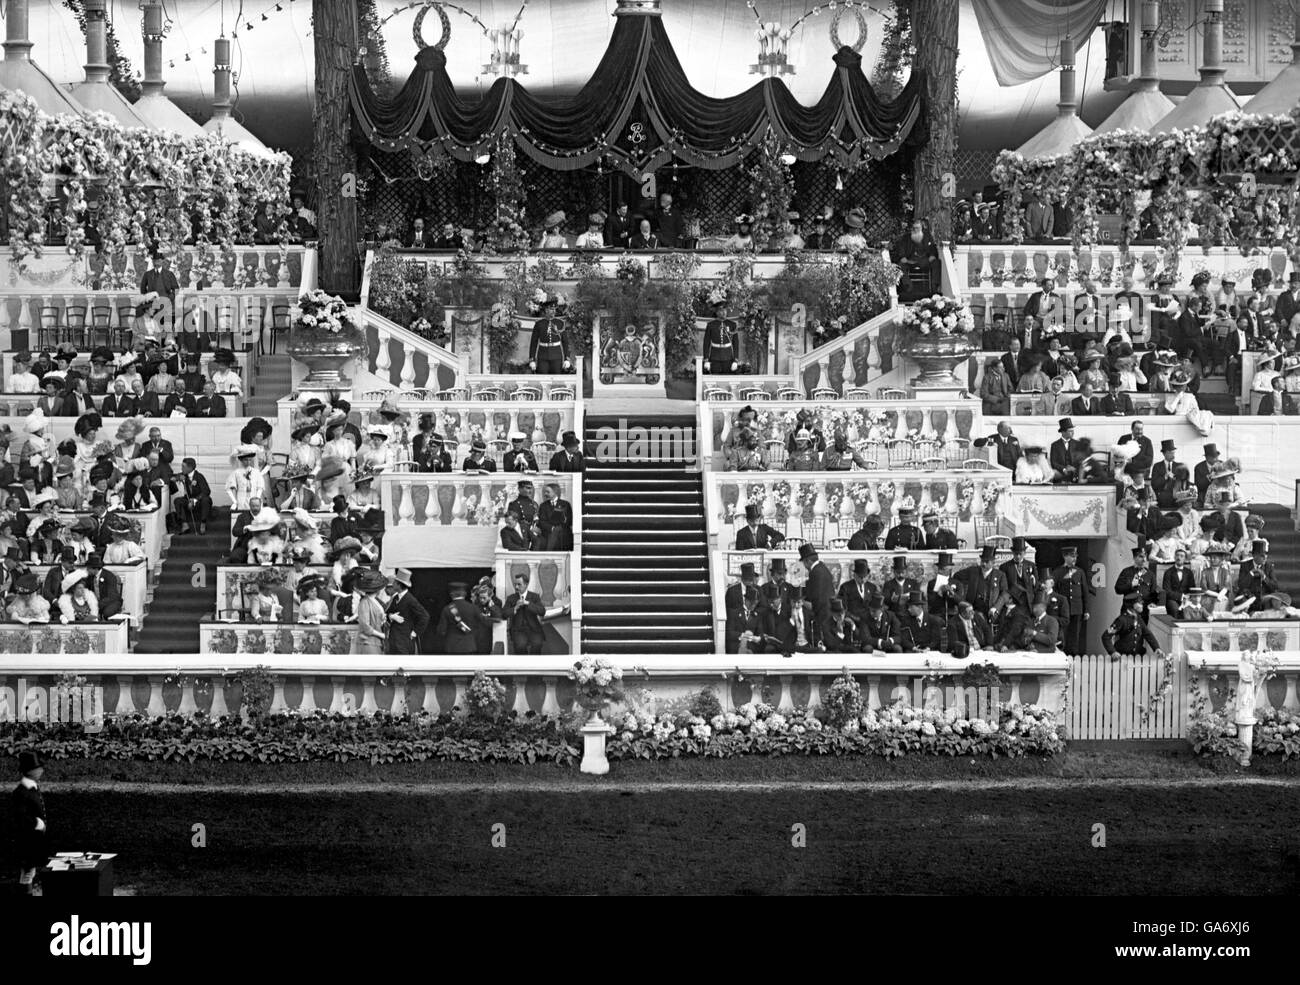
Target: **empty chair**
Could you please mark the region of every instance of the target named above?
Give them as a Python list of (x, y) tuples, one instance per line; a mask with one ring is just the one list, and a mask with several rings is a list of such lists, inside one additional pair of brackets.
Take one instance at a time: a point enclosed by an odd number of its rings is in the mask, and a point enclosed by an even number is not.
[(926, 471), (934, 471), (946, 469), (947, 464), (947, 460), (941, 456), (928, 456), (920, 459), (920, 466)]
[(812, 395), (812, 399), (817, 400), (836, 400), (840, 399), (840, 395), (838, 391), (830, 387), (820, 386), (814, 389)]
[(770, 468), (776, 469), (783, 468), (786, 462), (788, 453), (786, 442), (780, 439), (768, 439), (764, 443), (765, 458)]
[(112, 347), (113, 343), (113, 308), (108, 305), (94, 305), (90, 311), (90, 319), (88, 347), (92, 349), (100, 345)]
[(238, 308), (233, 299), (218, 298), (215, 307), (213, 325), (214, 346), (218, 348), (222, 346), (223, 335), (229, 339), (229, 347), (233, 350), (236, 346), (235, 337), (239, 320)]
[(535, 387), (522, 385), (517, 387), (510, 395), (510, 400), (515, 401), (537, 401), (541, 399), (541, 390)]
[(443, 401), (460, 401), (467, 400), (469, 396), (469, 390), (465, 387), (451, 387), (438, 391), (437, 398)]
[(476, 389), (473, 393), (473, 399), (477, 401), (500, 401), (504, 399), (504, 395), (501, 389), (497, 387), (484, 386)]
[(396, 392), (393, 388), (379, 389), (367, 391), (363, 394), (363, 399), (368, 400), (377, 400), (381, 401), (385, 399), (390, 395)]
[(575, 400), (575, 391), (571, 386), (565, 385), (552, 386), (549, 392), (549, 399), (554, 400)]
[(802, 390), (794, 387), (781, 387), (777, 393), (777, 400), (782, 401), (795, 401), (804, 399), (804, 394)]
[(733, 395), (729, 389), (713, 387), (707, 387), (704, 392), (704, 397), (706, 401), (725, 401), (733, 399)]
[(742, 392), (742, 399), (752, 402), (759, 401), (770, 401), (772, 398), (772, 394), (764, 388), (751, 388)]
[(547, 470), (551, 457), (559, 450), (559, 446), (554, 442), (548, 440), (532, 442), (530, 449), (533, 453), (538, 463), (539, 469)]
[(865, 387), (853, 387), (846, 391), (845, 396), (846, 399), (872, 399), (871, 391)]
[(285, 304), (273, 304), (271, 310), (272, 323), (271, 328), (271, 352), (275, 353), (277, 349), (277, 339), (280, 334), (287, 334), (291, 329), (290, 305)]
[(961, 463), (961, 468), (966, 471), (983, 471), (996, 469), (997, 466), (985, 459), (975, 458), (968, 458)]
[(38, 347), (45, 349), (56, 348), (59, 342), (61, 329), (60, 308), (45, 306), (40, 309), (38, 332)]
[(132, 305), (119, 305), (116, 309), (116, 321), (113, 327), (113, 340), (110, 344), (115, 348), (124, 349), (131, 347), (134, 341), (135, 311)]
[(486, 442), (488, 455), (495, 461), (499, 469), (502, 467), (505, 453), (510, 450), (511, 446), (509, 441), (501, 439), (491, 439)]
[(68, 305), (64, 311), (64, 321), (59, 341), (71, 343), (80, 350), (87, 348), (87, 309), (85, 305)]
[(944, 456), (951, 463), (958, 464), (967, 460), (970, 456), (971, 438), (955, 438), (944, 442), (943, 447)]
[(848, 538), (838, 537), (830, 540), (828, 547), (829, 550), (846, 550), (848, 546)]
[(903, 389), (890, 387), (883, 387), (878, 390), (878, 399), (885, 400), (904, 400), (908, 398), (907, 390)]
[(935, 439), (931, 439), (922, 438), (914, 441), (914, 454), (916, 458), (921, 459), (936, 457), (943, 458), (942, 449), (942, 442)]
[(890, 468), (906, 467), (911, 465), (915, 460), (915, 448), (913, 442), (906, 438), (896, 438), (887, 442), (889, 457)]

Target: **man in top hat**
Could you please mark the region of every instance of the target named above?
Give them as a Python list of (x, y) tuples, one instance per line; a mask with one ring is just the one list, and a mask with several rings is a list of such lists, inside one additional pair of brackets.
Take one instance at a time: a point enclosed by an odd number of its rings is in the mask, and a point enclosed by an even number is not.
[(629, 212), (629, 205), (623, 201), (618, 201), (615, 205), (613, 213), (606, 218), (603, 231), (603, 240), (607, 247), (614, 250), (624, 250), (629, 249), (629, 241), (635, 230), (634, 221)]
[(703, 355), (706, 371), (712, 375), (723, 375), (735, 372), (738, 366), (738, 354), (736, 346), (738, 329), (736, 321), (725, 317), (725, 301), (719, 301), (714, 306), (714, 317), (705, 324), (703, 343)]
[(19, 870), (19, 891), (21, 895), (31, 895), (36, 871), (45, 865), (50, 855), (48, 836), (46, 806), (38, 784), (44, 773), (43, 763), (37, 752), (24, 750), (18, 756), (19, 783), (12, 792), (10, 805), (11, 827)]
[(1219, 462), (1220, 458), (1216, 443), (1203, 444), (1203, 452), (1204, 460), (1195, 466), (1193, 474), (1193, 479), (1197, 492), (1197, 509), (1207, 509), (1206, 497), (1210, 487), (1210, 477), (1211, 469)]
[(867, 603), (871, 595), (879, 590), (868, 580), (869, 564), (866, 559), (860, 558), (854, 561), (852, 577), (840, 583), (838, 595), (843, 602), (847, 618), (856, 624), (861, 622), (867, 615)]
[(925, 538), (923, 532), (915, 526), (916, 514), (916, 508), (909, 500), (905, 500), (899, 511), (900, 522), (888, 531), (884, 546), (884, 550), (919, 550), (924, 548)]
[(1167, 614), (1175, 619), (1182, 619), (1182, 607), (1185, 595), (1195, 586), (1195, 578), (1188, 564), (1188, 552), (1181, 548), (1175, 551), (1173, 564), (1165, 571), (1161, 584), (1165, 597), (1165, 606)]
[(468, 655), (477, 653), (476, 633), (490, 630), (490, 622), (473, 603), (467, 599), (467, 585), (463, 582), (454, 582), (448, 585), (450, 600), (442, 610), (436, 632), (444, 641), (443, 652), (447, 654)]
[(562, 438), (562, 447), (552, 455), (548, 466), (550, 471), (556, 472), (582, 473), (585, 469), (585, 459), (581, 449), (581, 443), (574, 431), (564, 431)]
[(834, 592), (833, 579), (829, 569), (821, 559), (815, 547), (810, 544), (805, 544), (800, 547), (800, 559), (808, 573), (804, 589), (806, 599), (813, 609), (809, 635), (810, 642), (815, 648), (822, 643), (822, 634), (830, 614), (830, 600)]
[(1053, 582), (1057, 592), (1064, 600), (1070, 614), (1063, 625), (1065, 651), (1072, 655), (1080, 655), (1084, 652), (1086, 624), (1089, 617), (1086, 600), (1095, 596), (1095, 588), (1077, 563), (1078, 547), (1068, 546), (1062, 549), (1062, 564), (1052, 571)]
[(120, 614), (123, 608), (123, 586), (116, 574), (104, 567), (102, 554), (95, 552), (88, 557), (86, 564), (88, 574), (86, 581), (87, 587), (95, 596), (98, 602), (98, 610), (101, 620), (107, 621)]
[(796, 602), (792, 588), (787, 581), (787, 569), (785, 559), (775, 557), (769, 564), (769, 580), (759, 587), (760, 596), (770, 615), (768, 632), (778, 640), (780, 652), (793, 653), (797, 645), (798, 635), (797, 620), (802, 621), (804, 617), (804, 604), (801, 598)]
[(542, 306), (542, 316), (535, 321), (530, 340), (529, 365), (534, 372), (541, 375), (557, 375), (569, 371), (571, 364), (566, 350), (565, 335), (567, 323), (556, 315), (559, 300), (553, 295), (548, 295)]
[(171, 326), (175, 311), (175, 300), (180, 287), (178, 279), (172, 270), (170, 257), (158, 250), (153, 250), (151, 266), (145, 271), (140, 283), (140, 294), (144, 296), (136, 311), (137, 316), (157, 319), (157, 324), (165, 330)]
[(753, 562), (745, 562), (740, 565), (739, 581), (729, 586), (726, 591), (724, 597), (725, 608), (729, 611), (733, 609), (740, 608), (743, 594), (750, 588), (757, 588), (757, 573)]
[(462, 471), (469, 472), (496, 472), (496, 462), (487, 455), (487, 444), (480, 438), (475, 438), (471, 444), (470, 453), (462, 464)]
[(724, 649), (727, 654), (752, 653), (762, 653), (768, 649), (768, 641), (773, 639), (768, 632), (769, 624), (769, 613), (756, 587), (749, 584), (740, 595), (740, 604), (733, 608), (728, 608), (724, 633)]
[(1114, 660), (1122, 656), (1143, 656), (1147, 646), (1158, 656), (1161, 652), (1158, 642), (1148, 628), (1144, 615), (1147, 604), (1141, 592), (1130, 592), (1123, 595), (1121, 612), (1102, 635), (1102, 646)]
[(928, 612), (925, 594), (919, 590), (913, 590), (906, 595), (904, 611), (899, 620), (899, 642), (903, 652), (918, 652), (937, 649), (942, 646), (940, 627)]
[(881, 587), (885, 607), (897, 618), (901, 619), (905, 612), (907, 598), (912, 592), (919, 591), (921, 586), (917, 580), (907, 576), (907, 557), (897, 554), (892, 560), (892, 577)]
[(968, 658), (972, 651), (988, 649), (993, 646), (995, 639), (992, 629), (987, 619), (975, 610), (971, 603), (963, 600), (955, 605), (955, 614), (947, 621), (947, 650), (953, 656), (960, 659)]
[(950, 530), (940, 526), (938, 512), (929, 509), (922, 517), (922, 530), (923, 536), (922, 549), (927, 550), (955, 551), (959, 544), (956, 535)]
[(387, 628), (386, 653), (403, 655), (420, 653), (421, 639), (428, 626), (430, 620), (428, 612), (411, 592), (411, 574), (409, 570), (399, 567), (393, 572), (391, 593), (386, 606)]
[(823, 212), (815, 217), (813, 221), (813, 230), (806, 241), (806, 248), (810, 250), (825, 251), (835, 249), (835, 238), (828, 229), (829, 217)]
[(672, 194), (664, 193), (659, 196), (659, 207), (655, 215), (654, 229), (661, 245), (666, 248), (675, 249), (681, 247), (684, 228), (684, 222), (680, 213), (674, 206)]
[(40, 392), (40, 380), (31, 370), (31, 354), (26, 351), (19, 351), (13, 359), (14, 371), (12, 375), (6, 383), (5, 389), (11, 393), (28, 394), (35, 394)]
[(180, 535), (195, 529), (199, 534), (206, 534), (206, 525), (212, 514), (213, 506), (210, 486), (205, 476), (197, 470), (197, 461), (192, 457), (185, 457), (182, 461), (181, 473), (173, 479), (172, 485), (175, 497), (174, 508), (176, 529)]
[(971, 603), (977, 613), (992, 621), (1005, 605), (1009, 597), (1005, 573), (995, 566), (996, 548), (992, 545), (983, 545), (978, 563), (962, 569), (955, 576), (963, 585), (964, 598)]
[(838, 653), (861, 652), (863, 648), (858, 636), (856, 624), (847, 617), (844, 601), (838, 597), (830, 599), (830, 613), (828, 621), (823, 630), (823, 638), (827, 652)]
[(1122, 597), (1135, 592), (1139, 595), (1144, 605), (1152, 605), (1157, 597), (1154, 573), (1151, 568), (1149, 558), (1144, 548), (1138, 548), (1133, 550), (1133, 564), (1124, 568), (1121, 572), (1115, 584), (1115, 592)]
[(1275, 303), (1273, 313), (1273, 320), (1280, 330), (1286, 329), (1290, 324), (1292, 319), (1300, 310), (1300, 271), (1294, 270), (1288, 275), (1288, 287), (1278, 297)]
[(506, 620), (511, 654), (541, 655), (545, 641), (545, 633), (542, 621), (546, 610), (539, 594), (528, 590), (529, 579), (527, 573), (520, 572), (513, 574), (512, 583), (514, 590), (506, 599), (503, 610)]
[(1172, 439), (1163, 439), (1161, 446), (1161, 460), (1154, 463), (1150, 473), (1149, 484), (1153, 491), (1158, 495), (1165, 485), (1172, 481), (1174, 468), (1177, 464), (1176, 459), (1177, 449), (1176, 442)]
[(521, 431), (513, 431), (508, 435), (512, 446), (504, 455), (504, 472), (539, 472), (536, 459), (532, 451), (523, 446), (527, 436)]
[(851, 536), (847, 546), (848, 550), (856, 552), (880, 550), (879, 537), (885, 525), (878, 514), (868, 514), (864, 519), (862, 527)]
[(735, 550), (775, 550), (785, 539), (784, 535), (773, 528), (761, 522), (762, 516), (760, 506), (751, 503), (747, 505), (745, 511), (746, 525), (736, 533)]
[(1256, 414), (1260, 416), (1293, 416), (1300, 412), (1295, 399), (1290, 393), (1286, 392), (1286, 378), (1279, 374), (1270, 380), (1271, 392), (1265, 394), (1261, 399)]
[(1078, 443), (1074, 438), (1075, 429), (1071, 418), (1067, 417), (1058, 421), (1058, 432), (1061, 436), (1051, 444), (1049, 451), (1049, 465), (1053, 482), (1076, 482), (1079, 477), (1077, 464), (1079, 453)]
[(1035, 565), (1027, 559), (1027, 543), (1024, 537), (1015, 537), (1012, 543), (1012, 558), (1001, 565), (1000, 569), (1005, 576), (1008, 595), (1019, 605), (1028, 610), (1038, 590), (1038, 579)]
[(1239, 605), (1250, 599), (1249, 612), (1263, 611), (1266, 607), (1264, 597), (1278, 591), (1278, 584), (1273, 565), (1267, 554), (1267, 545), (1264, 540), (1256, 539), (1251, 546), (1251, 558), (1240, 564), (1237, 577), (1237, 596), (1234, 603)]
[(963, 599), (964, 585), (954, 578), (954, 555), (949, 551), (939, 551), (937, 558), (935, 576), (928, 580), (925, 587), (928, 611), (937, 620), (940, 629), (945, 629), (949, 620), (955, 613), (957, 603)]

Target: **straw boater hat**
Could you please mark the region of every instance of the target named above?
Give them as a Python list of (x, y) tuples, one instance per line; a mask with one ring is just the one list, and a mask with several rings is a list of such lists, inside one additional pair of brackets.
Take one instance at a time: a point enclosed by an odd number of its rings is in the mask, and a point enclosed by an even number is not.
[(48, 488), (41, 491), (30, 501), (33, 509), (38, 508), (46, 502), (57, 502), (57, 495), (53, 490)]
[(247, 443), (242, 443), (237, 445), (231, 456), (232, 463), (238, 464), (240, 460), (257, 456), (260, 450), (258, 445)]
[(75, 464), (72, 458), (65, 456), (61, 456), (58, 461), (54, 474), (56, 479), (64, 477), (69, 477), (75, 474)]

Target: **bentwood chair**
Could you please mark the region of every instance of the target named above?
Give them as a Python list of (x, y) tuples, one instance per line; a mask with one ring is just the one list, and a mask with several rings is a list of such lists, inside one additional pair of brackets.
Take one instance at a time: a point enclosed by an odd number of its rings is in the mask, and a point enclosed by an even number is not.
[(840, 400), (840, 393), (832, 387), (820, 386), (814, 389), (812, 395), (812, 399), (821, 401), (826, 400)]
[(92, 349), (100, 345), (112, 347), (113, 342), (112, 336), (113, 330), (113, 308), (108, 305), (95, 305), (90, 310), (90, 321), (88, 347)]
[(69, 305), (64, 309), (62, 330), (59, 341), (71, 343), (80, 350), (86, 349), (87, 333), (87, 307), (83, 305)]
[(792, 387), (781, 387), (777, 393), (777, 401), (796, 401), (803, 400), (805, 396), (802, 390)]
[(53, 307), (42, 307), (39, 314), (38, 337), (38, 346), (42, 349), (52, 349), (58, 346), (61, 330), (60, 309)]
[(282, 334), (287, 335), (291, 330), (290, 306), (286, 304), (274, 304), (271, 309), (272, 322), (271, 329), (271, 352), (275, 353), (277, 349), (277, 337)]

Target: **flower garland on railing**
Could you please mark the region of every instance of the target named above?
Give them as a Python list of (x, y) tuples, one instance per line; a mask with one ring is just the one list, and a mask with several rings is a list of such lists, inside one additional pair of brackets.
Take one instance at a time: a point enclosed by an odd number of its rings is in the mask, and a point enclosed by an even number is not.
[(0, 131), (7, 137), (0, 147), (0, 162), (9, 192), (11, 260), (20, 266), (29, 257), (40, 257), (45, 247), (46, 214), (51, 183), (57, 198), (67, 253), (80, 259), (85, 252), (90, 225), (110, 259), (121, 260), (127, 244), (174, 252), (191, 234), (191, 216), (197, 225), (195, 241), (213, 243), (199, 273), (212, 274), (233, 258), (233, 243), (254, 241), (256, 209), (264, 203), (271, 221), (285, 234), (291, 163), (287, 154), (268, 162), (225, 143), (216, 135), (184, 137), (177, 134), (123, 126), (102, 114), (80, 117), (48, 117), (26, 94), (0, 91)]

